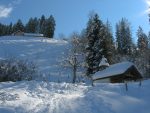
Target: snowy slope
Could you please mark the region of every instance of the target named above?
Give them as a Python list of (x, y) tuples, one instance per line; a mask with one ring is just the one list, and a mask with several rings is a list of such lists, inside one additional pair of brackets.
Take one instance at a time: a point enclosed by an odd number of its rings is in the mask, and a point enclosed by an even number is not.
[[(44, 75), (49, 76), (45, 79), (49, 79), (53, 81), (58, 81), (58, 78), (60, 78), (60, 71), (62, 72), (61, 75), (62, 76), (63, 76), (63, 71), (65, 72), (67, 70), (64, 70), (60, 64), (60, 60), (62, 60), (62, 56), (65, 57), (65, 51), (67, 51), (68, 46), (68, 42), (67, 42), (63, 40), (50, 39), (41, 37), (35, 37), (17, 36), (3, 36), (5, 37), (0, 37), (0, 59), (9, 58), (18, 58), (20, 59), (32, 61), (38, 68), (37, 70)], [(62, 77), (63, 78), (65, 79), (65, 77)]]
[(129, 86), (129, 91), (125, 91), (125, 87), (124, 84), (97, 84), (95, 87), (87, 86), (83, 84), (75, 84), (75, 85), (67, 83), (63, 83), (43, 82), (39, 82), (35, 81), (25, 82), (24, 81), (20, 82), (13, 83), (13, 82), (4, 83), (0, 83), (0, 113), (149, 113), (150, 111), (150, 89), (149, 91), (150, 84), (150, 80), (146, 80), (148, 81), (143, 82), (141, 87), (138, 86), (138, 83), (130, 83)]

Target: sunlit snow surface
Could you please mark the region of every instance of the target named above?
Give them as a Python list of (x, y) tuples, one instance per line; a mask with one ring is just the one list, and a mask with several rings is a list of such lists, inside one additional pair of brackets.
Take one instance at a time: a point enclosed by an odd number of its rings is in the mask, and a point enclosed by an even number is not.
[[(30, 62), (31, 61), (35, 64), (39, 73), (41, 73), (41, 75), (45, 75), (46, 77), (46, 79), (48, 79), (52, 81), (59, 81), (58, 78), (60, 78), (60, 74), (61, 76), (62, 81), (67, 81), (69, 75), (66, 74), (66, 70), (64, 68), (61, 64), (62, 60), (67, 56), (66, 51), (68, 51), (68, 45), (69, 45), (67, 41), (61, 40), (51, 39), (40, 37), (34, 37), (16, 36), (3, 36), (5, 37), (0, 37), (0, 59), (3, 59), (8, 58), (8, 59), (12, 58), (26, 60)], [(64, 74), (65, 76), (65, 77), (63, 76)]]
[(150, 85), (150, 81), (148, 80), (143, 82), (141, 87), (139, 87), (138, 83), (129, 83), (129, 90), (127, 91), (126, 92), (124, 84), (97, 84), (93, 87), (84, 85), (85, 84), (79, 84), (59, 83), (50, 82), (28, 81), (30, 82), (25, 81), (13, 83), (14, 82), (0, 83), (0, 113), (149, 113), (150, 111), (150, 91), (149, 89)]
[[(139, 83), (128, 83), (128, 91), (125, 90), (125, 84), (95, 84), (94, 87), (83, 84), (77, 84), (63, 83), (64, 80), (63, 79), (67, 77), (70, 73), (66, 71), (63, 73), (64, 68), (60, 66), (60, 60), (62, 60), (62, 56), (66, 55), (65, 51), (66, 51), (68, 44), (66, 41), (36, 37), (32, 38), (33, 37), (14, 37), (11, 36), (7, 37), (0, 37), (0, 59), (11, 58), (16, 58), (33, 61), (38, 67), (39, 73), (45, 73), (46, 76), (50, 73), (49, 80), (45, 79), (45, 82), (41, 81), (33, 81), (11, 82), (0, 83), (0, 113), (150, 113), (150, 80), (143, 81), (141, 87), (139, 87)], [(55, 80), (58, 82), (58, 77), (63, 82), (59, 83), (54, 82)], [(54, 81), (52, 83), (48, 80)]]

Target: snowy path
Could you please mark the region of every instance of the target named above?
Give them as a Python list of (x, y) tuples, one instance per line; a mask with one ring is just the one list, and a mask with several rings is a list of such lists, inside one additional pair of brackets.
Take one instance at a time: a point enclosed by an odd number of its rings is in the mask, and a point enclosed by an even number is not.
[[(78, 112), (85, 113), (97, 113), (101, 112), (110, 113), (112, 112), (106, 112), (109, 110), (104, 109), (103, 111), (103, 108), (107, 107), (104, 105), (98, 106), (97, 101), (102, 102), (103, 104), (102, 99), (96, 99), (96, 97), (93, 97), (91, 93), (93, 93), (88, 91), (91, 88), (83, 85), (76, 85), (65, 83), (57, 84), (59, 83), (55, 83), (37, 82), (33, 81), (31, 82), (27, 82), (27, 85), (25, 82), (15, 83), (5, 84), (7, 83), (2, 83), (0, 86), (1, 90), (0, 92), (5, 94), (6, 95), (1, 95), (0, 101), (0, 111), (6, 109), (6, 110), (10, 110), (11, 112), (24, 113), (80, 113)], [(97, 109), (93, 108), (97, 106)], [(12, 98), (7, 98), (10, 97)]]
[(28, 82), (20, 82), (12, 83), (14, 82), (4, 83), (0, 83), (0, 113), (133, 113), (137, 112), (142, 113), (149, 113), (150, 109), (149, 104), (150, 106), (150, 96), (149, 98), (150, 93), (149, 89), (150, 85), (150, 81), (147, 81), (143, 83), (142, 87), (139, 87), (137, 83), (131, 84), (129, 86), (129, 90), (127, 93), (123, 84), (101, 84), (97, 85), (94, 87), (76, 84), (63, 83), (43, 82), (32, 81)]

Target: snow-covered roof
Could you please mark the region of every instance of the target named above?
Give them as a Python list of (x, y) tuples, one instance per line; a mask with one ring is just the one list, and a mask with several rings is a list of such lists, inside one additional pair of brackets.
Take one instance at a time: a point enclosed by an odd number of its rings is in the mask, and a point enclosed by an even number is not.
[(43, 34), (35, 33), (24, 33), (25, 36), (29, 36), (38, 37), (43, 37)]
[(103, 56), (100, 63), (99, 62), (99, 67), (102, 66), (109, 66), (109, 64), (106, 58)]
[(121, 62), (123, 63), (119, 63), (111, 65), (109, 67), (104, 70), (97, 72), (93, 75), (93, 79), (95, 79), (107, 77), (120, 74), (124, 73), (124, 72), (132, 66), (135, 65), (133, 63), (129, 62)]

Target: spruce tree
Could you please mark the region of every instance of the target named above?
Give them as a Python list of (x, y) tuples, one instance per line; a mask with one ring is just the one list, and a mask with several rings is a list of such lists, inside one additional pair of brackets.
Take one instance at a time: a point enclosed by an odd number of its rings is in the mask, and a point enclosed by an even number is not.
[(138, 40), (137, 44), (140, 51), (144, 51), (148, 49), (148, 39), (147, 35), (143, 32), (143, 29), (139, 26), (137, 33)]
[(150, 31), (148, 34), (148, 47), (150, 51)]
[(110, 64), (113, 63), (113, 56), (115, 49), (114, 43), (113, 40), (113, 35), (110, 23), (109, 22), (108, 20), (104, 26), (104, 30), (103, 39), (101, 43), (103, 45), (102, 49), (103, 48), (102, 54), (105, 56)]
[(46, 22), (46, 19), (44, 15), (43, 14), (39, 20), (39, 33), (44, 34)]
[(116, 40), (118, 47), (119, 48), (117, 48), (119, 53), (123, 55), (126, 55), (131, 54), (132, 47), (133, 43), (132, 42), (132, 38), (131, 34), (130, 25), (127, 19), (123, 18), (121, 18), (123, 19), (116, 24)]
[(55, 21), (53, 16), (52, 15), (47, 19), (46, 19), (44, 31), (44, 36), (49, 38), (53, 38), (55, 29)]
[(139, 27), (137, 31), (137, 36), (138, 38), (137, 43), (138, 49), (138, 53), (137, 57), (138, 55), (138, 60), (136, 62), (138, 63), (136, 63), (138, 67), (143, 75), (144, 76), (146, 77), (150, 75), (148, 75), (149, 72), (149, 68), (150, 70), (149, 66), (150, 56), (148, 48), (148, 39), (147, 35), (143, 32), (143, 30), (139, 25)]
[(94, 14), (94, 16), (91, 16), (89, 19), (86, 30), (86, 37), (88, 41), (87, 43), (86, 52), (86, 57), (87, 69), (87, 73), (86, 73), (88, 77), (91, 73), (92, 74), (98, 70), (98, 66), (101, 58), (102, 56), (102, 47), (103, 45), (101, 44), (103, 36), (103, 30), (104, 32), (103, 27), (104, 27), (102, 22), (99, 18), (98, 14)]
[(8, 27), (8, 33), (10, 36), (13, 32), (13, 24), (11, 22)]
[(19, 30), (23, 32), (25, 31), (25, 28), (21, 20), (19, 19), (16, 24), (14, 24), (13, 28), (13, 32), (19, 31)]

